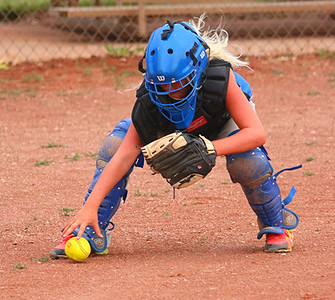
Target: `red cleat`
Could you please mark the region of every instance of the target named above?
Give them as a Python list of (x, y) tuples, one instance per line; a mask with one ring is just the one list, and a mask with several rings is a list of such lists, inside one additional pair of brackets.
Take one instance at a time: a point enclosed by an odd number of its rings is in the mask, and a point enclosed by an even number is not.
[(52, 259), (67, 258), (67, 255), (65, 253), (65, 245), (67, 241), (71, 238), (75, 236), (76, 235), (72, 234), (65, 238), (64, 238), (62, 242), (53, 249), (50, 252), (50, 256)]
[(290, 230), (284, 229), (284, 233), (282, 234), (267, 233), (266, 236), (266, 243), (264, 247), (264, 251), (268, 253), (283, 253), (290, 252), (292, 251), (293, 243), (293, 232)]

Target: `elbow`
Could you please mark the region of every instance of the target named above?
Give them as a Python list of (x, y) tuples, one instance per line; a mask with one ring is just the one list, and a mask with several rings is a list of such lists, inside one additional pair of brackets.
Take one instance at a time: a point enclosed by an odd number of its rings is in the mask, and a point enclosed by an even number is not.
[(261, 146), (265, 144), (266, 140), (266, 136), (265, 135), (259, 138), (259, 146)]
[(254, 128), (252, 132), (252, 136), (251, 141), (252, 139), (252, 145), (250, 146), (257, 148), (255, 147), (259, 147), (265, 144), (266, 140), (266, 135), (264, 127), (260, 127), (258, 128)]
[(257, 145), (260, 146), (264, 145), (266, 141), (266, 136), (264, 128), (262, 131), (261, 130), (257, 136)]

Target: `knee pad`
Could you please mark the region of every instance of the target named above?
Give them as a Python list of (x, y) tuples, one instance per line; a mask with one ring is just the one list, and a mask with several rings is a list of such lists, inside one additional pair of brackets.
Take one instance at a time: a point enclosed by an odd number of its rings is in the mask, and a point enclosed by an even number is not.
[[(285, 219), (283, 216), (283, 211), (284, 207), (289, 201), (282, 202), (280, 190), (275, 178), (280, 172), (273, 176), (273, 169), (265, 151), (259, 148), (257, 148), (252, 150), (241, 153), (227, 155), (227, 168), (230, 174), (232, 181), (240, 184), (247, 199), (251, 207), (257, 216), (259, 221), (261, 231), (259, 232), (258, 237), (260, 239), (264, 233), (268, 233), (269, 232), (279, 234), (284, 233), (283, 228), (294, 229), (298, 224), (298, 218), (296, 214), (286, 209)], [(288, 214), (293, 216), (295, 218), (290, 218)]]
[(98, 155), (97, 164), (101, 161), (103, 161), (106, 165), (116, 152), (120, 146), (124, 138), (128, 131), (129, 127), (131, 123), (131, 119), (130, 118), (122, 120), (116, 126), (112, 132), (104, 139), (99, 151)]
[(268, 159), (267, 154), (259, 148), (251, 150), (242, 153), (230, 154), (226, 156), (227, 164), (227, 168), (231, 178), (234, 183), (239, 183), (243, 186), (252, 188), (256, 186), (262, 182), (269, 177), (273, 173), (273, 169)]

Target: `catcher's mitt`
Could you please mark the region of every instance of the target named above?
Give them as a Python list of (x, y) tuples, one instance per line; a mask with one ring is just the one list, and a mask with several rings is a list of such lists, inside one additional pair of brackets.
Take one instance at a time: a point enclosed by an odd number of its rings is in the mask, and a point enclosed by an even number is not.
[(202, 136), (197, 137), (189, 134), (188, 133), (176, 132), (163, 137), (141, 148), (143, 154), (148, 164), (155, 173), (159, 173), (175, 188), (183, 188), (192, 184), (205, 177), (212, 169), (215, 166), (216, 152), (212, 143)]

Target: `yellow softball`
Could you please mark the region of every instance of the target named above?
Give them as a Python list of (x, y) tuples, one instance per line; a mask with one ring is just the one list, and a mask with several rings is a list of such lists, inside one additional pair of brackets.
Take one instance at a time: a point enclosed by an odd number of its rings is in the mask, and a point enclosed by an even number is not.
[(68, 257), (69, 258), (75, 261), (80, 262), (84, 261), (90, 254), (91, 252), (91, 247), (89, 243), (86, 239), (83, 238), (77, 239), (77, 237), (72, 237), (66, 242), (65, 247), (65, 252)]

